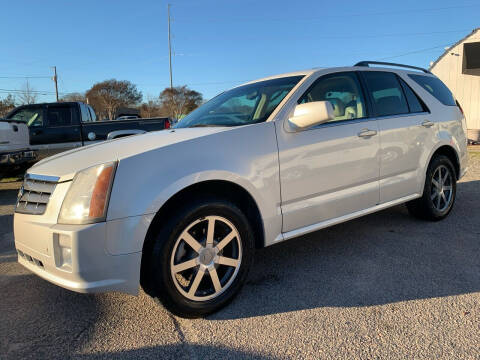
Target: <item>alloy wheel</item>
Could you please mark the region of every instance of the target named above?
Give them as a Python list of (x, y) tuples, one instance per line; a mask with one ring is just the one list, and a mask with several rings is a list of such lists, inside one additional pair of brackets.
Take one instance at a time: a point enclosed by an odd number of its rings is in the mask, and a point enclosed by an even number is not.
[(170, 266), (171, 277), (178, 291), (189, 300), (198, 301), (205, 301), (217, 297), (230, 287), (236, 276), (241, 265), (242, 255), (241, 239), (238, 231), (232, 222), (222, 216), (207, 216), (191, 222), (182, 232), (176, 241), (171, 255)]
[(430, 197), (434, 206), (436, 210), (442, 212), (448, 208), (452, 200), (453, 190), (453, 182), (452, 175), (449, 169), (444, 165), (440, 165), (434, 172), (431, 183), (432, 183)]

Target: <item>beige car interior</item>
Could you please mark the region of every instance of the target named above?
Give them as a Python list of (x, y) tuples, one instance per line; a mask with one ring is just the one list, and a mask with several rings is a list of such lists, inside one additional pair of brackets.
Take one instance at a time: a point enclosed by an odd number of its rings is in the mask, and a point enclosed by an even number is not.
[(365, 117), (364, 104), (363, 97), (357, 84), (351, 76), (345, 75), (330, 77), (320, 81), (310, 89), (308, 93), (303, 97), (301, 102), (324, 101), (330, 101), (334, 109), (335, 118), (331, 121), (345, 120)]

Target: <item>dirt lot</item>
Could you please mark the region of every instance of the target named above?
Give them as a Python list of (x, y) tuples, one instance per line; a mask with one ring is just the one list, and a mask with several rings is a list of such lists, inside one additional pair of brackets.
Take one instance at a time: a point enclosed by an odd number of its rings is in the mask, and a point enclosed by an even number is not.
[(209, 359), (230, 358), (276, 359), (292, 358), (480, 359), (480, 150), (472, 149), (469, 173), (458, 186), (457, 203), (448, 219), (438, 223), (423, 222), (409, 217), (404, 207), (400, 206), (259, 251), (247, 284), (236, 300), (228, 307), (207, 319), (185, 320), (170, 315), (143, 293), (138, 298), (120, 294), (81, 295), (56, 287), (33, 275), (16, 263), (12, 231), (12, 214), (18, 183), (0, 184), (0, 359), (30, 358), (62, 358), (97, 359), (104, 358)]

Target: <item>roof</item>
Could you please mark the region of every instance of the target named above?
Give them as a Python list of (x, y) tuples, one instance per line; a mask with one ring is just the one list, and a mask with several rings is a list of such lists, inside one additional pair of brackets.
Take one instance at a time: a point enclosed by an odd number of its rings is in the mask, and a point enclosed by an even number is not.
[(466, 36), (461, 39), (451, 46), (446, 49), (432, 64), (429, 68), (429, 70), (432, 70), (435, 66), (438, 63), (449, 53), (451, 49), (452, 49), (466, 40), (480, 30), (480, 28), (475, 28), (473, 31)]
[(32, 107), (42, 105), (64, 105), (79, 104), (83, 102), (74, 101), (72, 102), (45, 102), (41, 103), (25, 104), (19, 106), (16, 108), (25, 107)]
[[(402, 64), (386, 63), (381, 63), (388, 67), (374, 66), (375, 67), (360, 66), (357, 64), (353, 66), (333, 67), (320, 67), (299, 71), (284, 73), (280, 74), (257, 79), (249, 81), (245, 83), (240, 84), (234, 87), (235, 88), (256, 83), (258, 82), (280, 78), (294, 76), (309, 76), (313, 74), (317, 74), (326, 71), (353, 71), (357, 70), (368, 71), (389, 71), (408, 74), (414, 72), (422, 71), (422, 68), (412, 69), (408, 68), (402, 69), (393, 68), (387, 66), (401, 67), (405, 65)], [(423, 75), (430, 76), (434, 76), (429, 73), (423, 73)], [(374, 64), (376, 62), (368, 62)]]

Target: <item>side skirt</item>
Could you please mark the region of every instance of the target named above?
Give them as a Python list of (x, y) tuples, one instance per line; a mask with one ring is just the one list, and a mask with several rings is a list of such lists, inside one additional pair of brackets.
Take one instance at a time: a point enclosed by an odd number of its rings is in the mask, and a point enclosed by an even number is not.
[(279, 242), (297, 237), (331, 226), (363, 216), (372, 213), (415, 199), (421, 197), (421, 194), (413, 194), (392, 201), (377, 205), (372, 207), (339, 217), (331, 219), (321, 222), (297, 229), (287, 232), (279, 234), (272, 243), (266, 245), (272, 245)]

